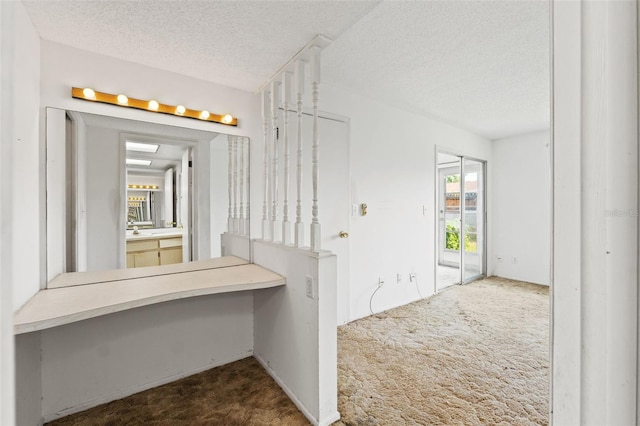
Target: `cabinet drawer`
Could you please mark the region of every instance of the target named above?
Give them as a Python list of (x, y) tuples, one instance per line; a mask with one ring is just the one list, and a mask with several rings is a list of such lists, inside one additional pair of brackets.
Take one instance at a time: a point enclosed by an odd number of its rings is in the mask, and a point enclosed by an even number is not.
[(164, 238), (159, 240), (160, 246), (160, 248), (177, 247), (182, 246), (182, 237), (178, 237), (174, 238)]
[(158, 248), (158, 239), (151, 239), (153, 240), (130, 241), (127, 242), (127, 252), (141, 251), (146, 250), (153, 250)]

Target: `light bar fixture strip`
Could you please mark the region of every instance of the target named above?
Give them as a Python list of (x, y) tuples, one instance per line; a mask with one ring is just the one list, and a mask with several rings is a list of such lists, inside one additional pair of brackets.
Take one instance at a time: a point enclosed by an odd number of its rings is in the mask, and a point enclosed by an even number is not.
[(238, 119), (228, 114), (224, 115), (214, 114), (204, 110), (197, 110), (189, 109), (181, 105), (175, 106), (160, 103), (154, 100), (142, 100), (128, 97), (122, 94), (118, 95), (95, 91), (88, 88), (80, 88), (72, 87), (72, 97), (78, 99), (115, 105), (118, 106), (138, 109), (200, 120), (214, 122), (225, 125), (234, 126), (238, 126)]
[(130, 189), (159, 189), (159, 186), (157, 185), (143, 185), (133, 184), (129, 184), (126, 186)]

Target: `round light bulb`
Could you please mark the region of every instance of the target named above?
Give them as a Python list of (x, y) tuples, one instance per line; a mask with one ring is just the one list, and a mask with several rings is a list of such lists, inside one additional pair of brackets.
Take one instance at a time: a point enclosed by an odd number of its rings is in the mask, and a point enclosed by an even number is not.
[(208, 111), (205, 110), (200, 113), (200, 118), (205, 120), (209, 118), (210, 114)]
[(148, 104), (149, 109), (156, 111), (157, 111), (159, 107), (159, 103), (158, 102), (154, 100), (150, 100)]
[(117, 102), (124, 105), (128, 104), (128, 97), (122, 94), (121, 94), (117, 96)]
[(93, 89), (89, 88), (84, 88), (83, 91), (84, 98), (95, 99), (95, 92)]
[(186, 112), (186, 108), (182, 105), (178, 105), (176, 108), (176, 113), (181, 115), (185, 113)]
[(233, 120), (233, 116), (226, 114), (222, 119), (223, 123), (227, 123), (227, 124), (232, 122)]

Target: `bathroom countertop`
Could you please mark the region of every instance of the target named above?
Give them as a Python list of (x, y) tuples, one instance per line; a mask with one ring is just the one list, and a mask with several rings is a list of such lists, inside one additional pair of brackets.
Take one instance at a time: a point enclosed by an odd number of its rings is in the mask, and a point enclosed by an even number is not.
[(174, 232), (161, 232), (156, 233), (148, 231), (142, 231), (138, 234), (126, 234), (126, 241), (135, 240), (158, 239), (165, 238), (169, 238), (182, 237), (183, 235), (182, 229)]

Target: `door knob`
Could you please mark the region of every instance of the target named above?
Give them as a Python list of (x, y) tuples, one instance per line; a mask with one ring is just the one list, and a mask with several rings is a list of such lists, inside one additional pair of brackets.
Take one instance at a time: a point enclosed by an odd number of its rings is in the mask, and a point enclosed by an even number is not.
[(342, 231), (339, 233), (339, 237), (342, 238), (348, 238), (349, 236), (348, 232)]

